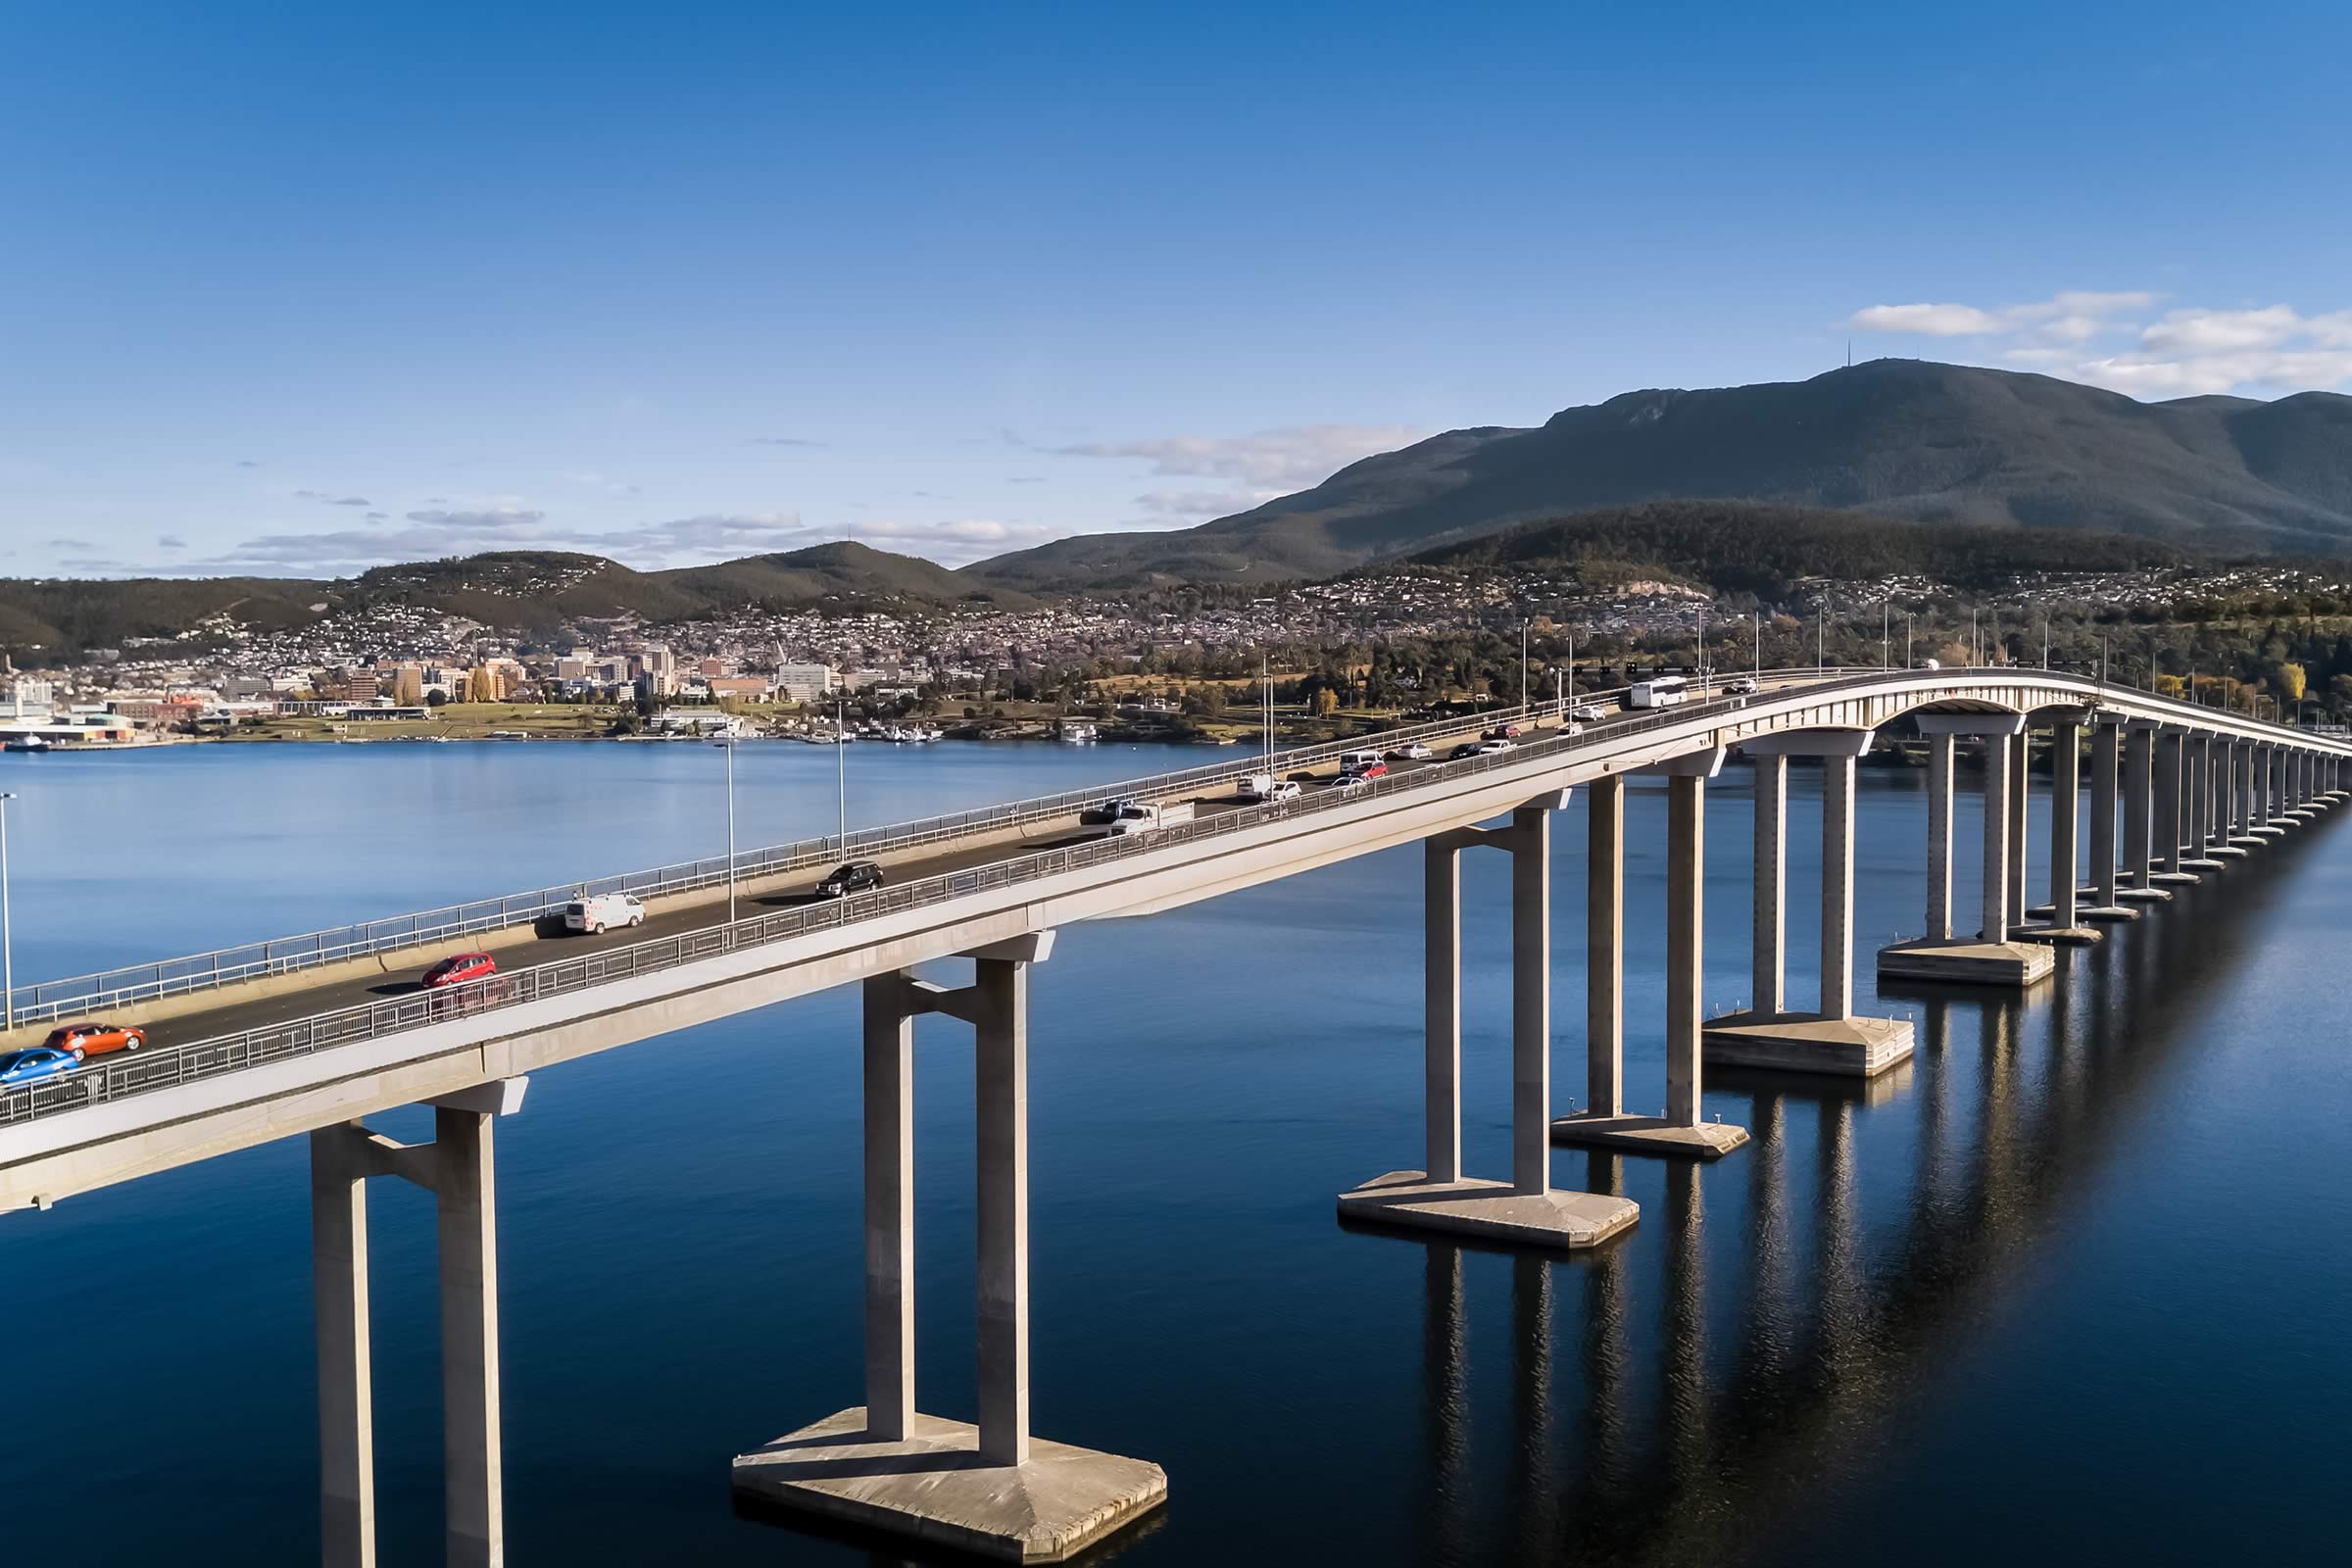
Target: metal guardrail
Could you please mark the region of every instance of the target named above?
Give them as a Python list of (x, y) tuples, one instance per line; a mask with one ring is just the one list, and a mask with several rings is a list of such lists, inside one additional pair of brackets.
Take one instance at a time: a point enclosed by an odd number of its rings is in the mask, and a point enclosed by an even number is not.
[[(0, 1091), (0, 1127), (427, 1026), (483, 1009), (510, 1007), (752, 948), (1112, 861), (1143, 856), (1380, 797), (1418, 791), (1651, 730), (1731, 716), (1768, 695), (1722, 697), (1604, 722), (1601, 734), (1553, 733), (1502, 753), (1474, 756), (1370, 780), (1359, 788), (1325, 788), (1297, 800), (1200, 817), (1145, 834), (1113, 836), (875, 891), (833, 903), (807, 906), (600, 952), (437, 991), (364, 1004), (109, 1062), (66, 1077)], [(2078, 688), (2094, 700), (2112, 689), (2091, 678), (2011, 667), (1939, 671), (1947, 677), (2032, 678)], [(1808, 684), (1803, 695), (1813, 698), (1871, 688), (1890, 672), (1879, 670)], [(2196, 714), (2192, 706), (2128, 689), (2134, 700)], [(1229, 766), (1189, 772), (1230, 778), (1237, 770)], [(2280, 735), (2306, 740), (2304, 733), (2278, 725)], [(1309, 747), (1292, 757), (1328, 750)]]
[[(18, 987), (12, 1014), (20, 1024), (45, 1022), (514, 927), (555, 917), (575, 898), (621, 892), (640, 898), (676, 896), (777, 875), (849, 858), (891, 855), (972, 834), (1016, 829), (1064, 816), (1112, 795), (1159, 796), (1259, 770), (1261, 754), (1228, 753), (1217, 762), (894, 824), (738, 852), (733, 860), (718, 857), (602, 877)], [(1278, 770), (1294, 769), (1371, 745), (1388, 747), (1453, 734), (1469, 727), (1523, 721), (1552, 714), (1557, 705), (1546, 700), (1275, 752), (1271, 764)], [(1582, 693), (1574, 702), (1616, 701), (1625, 688)]]

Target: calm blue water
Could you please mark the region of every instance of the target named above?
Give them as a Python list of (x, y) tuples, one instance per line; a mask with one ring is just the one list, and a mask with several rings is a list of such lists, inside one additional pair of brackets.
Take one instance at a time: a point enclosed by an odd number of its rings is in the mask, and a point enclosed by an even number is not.
[[(1809, 1083), (1714, 1080), (1707, 1105), (1757, 1139), (1712, 1169), (1560, 1152), (1554, 1180), (1636, 1197), (1642, 1224), (1594, 1259), (1543, 1260), (1341, 1230), (1332, 1195), (1419, 1156), (1419, 858), (1392, 852), (1165, 915), (1072, 928), (1033, 982), (1033, 1403), (1038, 1434), (1158, 1460), (1172, 1500), (1121, 1561), (1978, 1563), (1992, 1555), (2207, 1563), (2243, 1550), (2333, 1555), (2351, 1359), (2339, 1315), (2352, 1284), (2346, 939), (2352, 920), (2352, 841), (2330, 820), (2063, 965), (2029, 1003), (1889, 997), (1921, 1024), (1916, 1065), (1869, 1100)], [(859, 1398), (857, 1017), (846, 992), (792, 1003), (547, 1072), (500, 1136), (509, 1553), (514, 1563), (858, 1563), (867, 1552), (734, 1515), (727, 1457)], [(21, 979), (714, 852), (724, 843), (717, 753), (699, 747), (247, 748), (9, 760)], [(9, 1447), (35, 1475), (6, 1529), (7, 1562), (295, 1562), (316, 1558), (306, 1151), (299, 1139), (0, 1221), (0, 1307), (16, 1348), (0, 1375)], [(439, 1462), (430, 1199), (384, 1183), (372, 1188), (378, 1478), (387, 1563), (438, 1559)], [(925, 1410), (972, 1413), (971, 1064), (967, 1031), (942, 1021), (917, 1036), (919, 1393)], [(877, 821), (1201, 760), (1200, 752), (946, 746), (853, 751), (853, 822)], [(1466, 1156), (1474, 1173), (1507, 1170), (1507, 939), (1502, 857), (1466, 860)], [(1661, 1102), (1662, 795), (1637, 787), (1630, 801), (1628, 1057), (1635, 1109)], [(1864, 774), (1858, 928), (1867, 947), (1920, 927), (1924, 805), (1913, 774)], [(1747, 780), (1731, 769), (1709, 794), (1708, 995), (1726, 1005), (1747, 997)], [(833, 757), (785, 745), (739, 754), (744, 844), (829, 829)], [(1561, 1106), (1581, 1089), (1583, 802), (1558, 823), (1555, 1004)], [(1791, 770), (1790, 998), (1813, 994), (1816, 781)], [(1957, 906), (1973, 909), (1974, 803), (1962, 801)]]

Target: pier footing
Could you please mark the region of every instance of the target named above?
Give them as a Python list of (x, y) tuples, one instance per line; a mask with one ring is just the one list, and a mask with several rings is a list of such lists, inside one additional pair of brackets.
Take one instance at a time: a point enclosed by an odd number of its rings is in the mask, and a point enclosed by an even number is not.
[(1701, 1032), (1703, 1057), (1707, 1064), (1870, 1078), (1892, 1069), (1914, 1054), (1914, 1032), (1911, 1022), (1896, 1018), (1853, 1016), (1833, 1018), (1804, 1013), (1759, 1014), (1750, 1012), (1709, 1019)]
[(2114, 906), (2097, 906), (2077, 908), (2078, 918), (2091, 922), (2108, 923), (2128, 922), (2140, 918), (2141, 910), (2118, 904)]
[(1512, 1243), (1574, 1250), (1594, 1247), (1634, 1225), (1640, 1214), (1638, 1203), (1621, 1197), (1554, 1189), (1542, 1193), (1520, 1193), (1507, 1183), (1476, 1179), (1431, 1183), (1419, 1169), (1386, 1173), (1338, 1198), (1338, 1212), (1346, 1220), (1414, 1227)]
[[(1978, 940), (1934, 942), (1924, 940), (1892, 944), (1878, 951), (1878, 972), (1881, 979), (1902, 979), (2023, 987), (2048, 977), (2055, 968), (2055, 956), (2048, 946), (2017, 941), (1994, 943)], [(2119, 891), (2119, 898), (2127, 897), (2129, 890)]]
[(1552, 1143), (1605, 1149), (1616, 1152), (1713, 1160), (1748, 1142), (1746, 1128), (1718, 1122), (1685, 1126), (1656, 1117), (1626, 1115), (1595, 1115), (1588, 1112), (1555, 1119), (1549, 1126)]
[(883, 1441), (868, 1435), (865, 1407), (859, 1405), (799, 1430), (732, 1462), (732, 1486), (738, 1494), (764, 1502), (1001, 1561), (1046, 1564), (1065, 1560), (1149, 1512), (1166, 1498), (1166, 1475), (1156, 1464), (1032, 1438), (1028, 1461), (1014, 1466), (981, 1458), (975, 1425), (917, 1413), (904, 1440)]
[(2011, 938), (2016, 941), (2062, 946), (2091, 946), (2103, 940), (2103, 932), (2087, 926), (2059, 927), (2047, 924), (2031, 924), (2015, 928)]

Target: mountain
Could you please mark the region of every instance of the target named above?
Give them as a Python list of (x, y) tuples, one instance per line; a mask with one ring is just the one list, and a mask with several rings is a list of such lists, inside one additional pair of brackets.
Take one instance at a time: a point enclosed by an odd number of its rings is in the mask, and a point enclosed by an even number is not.
[(631, 615), (657, 623), (744, 609), (804, 610), (830, 602), (840, 608), (902, 605), (937, 608), (975, 600), (1013, 610), (1038, 603), (1018, 590), (978, 582), (924, 560), (891, 554), (854, 543), (836, 543), (705, 566), (642, 572), (601, 557), (562, 552), (515, 551), (374, 567), (352, 579), (0, 579), (0, 648), (32, 662), (133, 639), (182, 637), (220, 615), (261, 631), (307, 624), (325, 612), (406, 605), (461, 615), (503, 629), (540, 632), (576, 620)]
[(1861, 510), (1913, 521), (2127, 533), (2193, 549), (2324, 555), (2352, 552), (2352, 398), (2313, 391), (2271, 403), (2210, 396), (2153, 404), (2043, 375), (1885, 359), (1797, 381), (1697, 391), (1646, 390), (1561, 412), (1538, 428), (1484, 427), (1454, 431), (1348, 466), (1316, 487), (1186, 531), (1081, 536), (1000, 557), (964, 569), (982, 581), (1031, 589), (1139, 585), (1180, 580), (1264, 581), (1330, 575), (1375, 560), (1487, 534), (1513, 524), (1663, 499), (1743, 500), (1813, 509)]
[(1719, 593), (1748, 593), (1770, 602), (1786, 601), (1804, 579), (1824, 576), (1850, 581), (1917, 574), (1965, 589), (1995, 589), (2034, 571), (2121, 571), (2177, 565), (2188, 559), (2178, 549), (2139, 537), (1969, 524), (1919, 529), (1864, 514), (1722, 501), (1646, 502), (1511, 529), (1361, 567), (1352, 576), (1366, 579), (1409, 568), (1474, 573), (1497, 569), (1568, 568), (1593, 587), (1639, 578), (1664, 578), (1703, 584)]
[(739, 560), (711, 566), (682, 568), (654, 574), (660, 580), (706, 603), (722, 607), (754, 603), (807, 605), (827, 597), (865, 599), (901, 598), (943, 604), (978, 599), (1007, 610), (1033, 607), (1037, 601), (1015, 590), (986, 583), (922, 559), (886, 553), (856, 542), (838, 542)]

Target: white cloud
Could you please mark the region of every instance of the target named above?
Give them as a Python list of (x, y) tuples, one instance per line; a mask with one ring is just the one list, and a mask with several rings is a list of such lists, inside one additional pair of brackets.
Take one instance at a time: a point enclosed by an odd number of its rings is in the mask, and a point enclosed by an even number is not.
[[(2305, 318), (2288, 305), (2233, 309), (2179, 308), (2142, 326), (2120, 318), (2155, 302), (2146, 292), (2074, 292), (2034, 304), (1984, 310), (1963, 305), (1875, 306), (1855, 313), (1847, 324), (1864, 329), (2012, 340), (2001, 361), (2141, 397), (2159, 398), (2250, 390), (2282, 391), (2333, 387), (2352, 381), (2352, 309)], [(2105, 353), (2089, 346), (2101, 336), (2111, 339)]]
[(1244, 510), (1283, 492), (1275, 491), (1164, 490), (1145, 493), (1136, 498), (1136, 504), (1148, 513), (1160, 516), (1216, 517)]
[(1173, 436), (1086, 443), (1054, 449), (1062, 456), (1142, 461), (1153, 476), (1230, 480), (1227, 489), (1174, 488), (1152, 490), (1138, 496), (1135, 504), (1145, 515), (1142, 527), (1167, 527), (1178, 521), (1226, 515), (1249, 510), (1278, 496), (1313, 487), (1355, 461), (1424, 440), (1429, 430), (1403, 425), (1316, 424), (1276, 428), (1239, 437)]
[(1284, 493), (1312, 486), (1347, 465), (1374, 453), (1392, 450), (1425, 438), (1427, 430), (1398, 425), (1318, 424), (1280, 428), (1238, 437), (1178, 436), (1078, 444), (1057, 449), (1062, 455), (1145, 460), (1154, 475), (1226, 478), (1243, 481), (1254, 489)]
[(1984, 309), (1955, 302), (1870, 306), (1853, 314), (1846, 323), (1857, 330), (1894, 332), (1939, 337), (1992, 336), (2022, 333), (2059, 341), (2080, 342), (2103, 331), (2125, 329), (2125, 324), (2112, 320), (2117, 315), (2148, 307), (2157, 296), (2141, 291), (2064, 291), (2045, 301)]
[(1989, 313), (1966, 305), (1922, 303), (1899, 305), (1877, 305), (1855, 312), (1847, 323), (1860, 330), (1915, 333), (1930, 336), (1962, 336), (1991, 334), (2008, 329), (2000, 318)]
[(2290, 307), (2279, 305), (2262, 309), (2230, 311), (2182, 310), (2171, 312), (2140, 334), (2142, 347), (2160, 353), (2205, 354), (2277, 347), (2296, 336), (2303, 322)]

